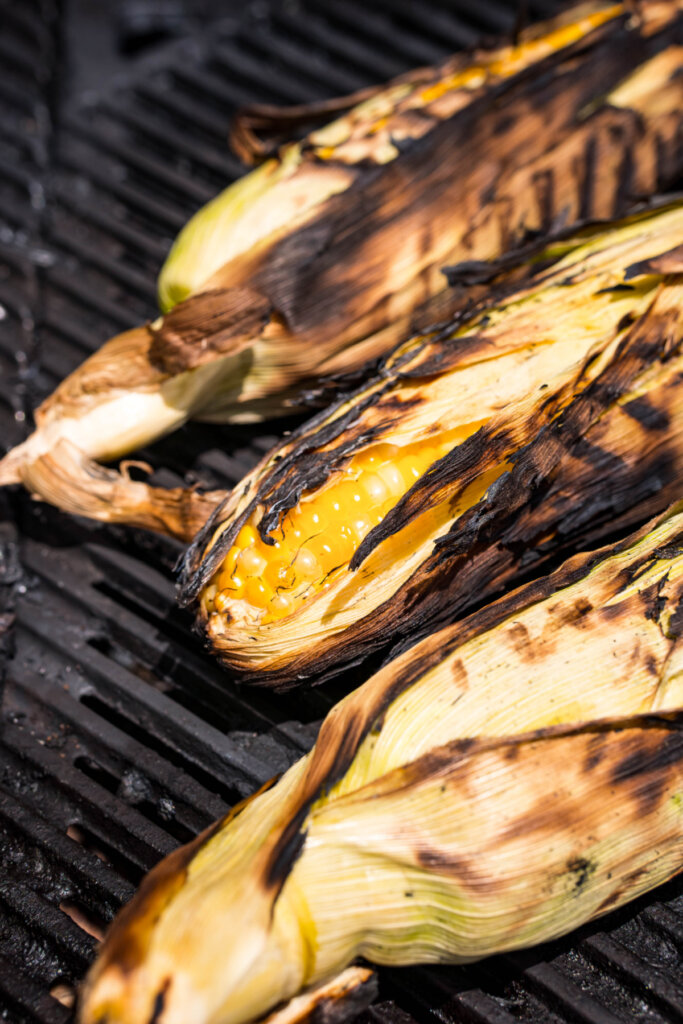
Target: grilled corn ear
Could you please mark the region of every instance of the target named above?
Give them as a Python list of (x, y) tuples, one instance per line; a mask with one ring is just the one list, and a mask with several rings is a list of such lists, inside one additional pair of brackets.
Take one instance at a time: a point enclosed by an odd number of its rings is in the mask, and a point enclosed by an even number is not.
[(80, 1024), (141, 1024), (157, 1009), (156, 1024), (245, 1024), (335, 975), (359, 955), (377, 964), (463, 962), (551, 939), (671, 878), (683, 865), (683, 502), (638, 534), (608, 549), (575, 557), (554, 573), (426, 640), (390, 664), (328, 713), (313, 751), (288, 771), (276, 785), (157, 867), (113, 926), (84, 987)]
[[(67, 439), (88, 459), (116, 459), (193, 419), (220, 422), (262, 418), (289, 411), (320, 381), (352, 373), (408, 336), (410, 325), (439, 321), (463, 304), (467, 290), (447, 287), (443, 264), (496, 258), (532, 233), (620, 214), (635, 200), (656, 192), (681, 174), (682, 158), (678, 139), (683, 119), (683, 2), (645, 0), (634, 9), (620, 4), (585, 4), (524, 36), (520, 44), (461, 56), (393, 81), (337, 120), (290, 146), (236, 183), (196, 215), (179, 237), (159, 278), (163, 317), (111, 340), (74, 372), (36, 412), (37, 432), (0, 464), (0, 483), (22, 482), (36, 495), (95, 518), (126, 518), (114, 505), (126, 488), (122, 479), (103, 503), (101, 482), (89, 501), (90, 472), (79, 473), (70, 492), (68, 473), (35, 464)], [(144, 493), (130, 497), (136, 522), (145, 521)], [(151, 527), (170, 518), (149, 513)]]
[[(199, 625), (224, 664), (263, 681), (286, 686), (309, 674), (338, 667), (404, 631), (413, 632), (484, 597), (515, 575), (533, 540), (541, 555), (555, 539), (595, 528), (608, 517), (643, 514), (670, 501), (683, 473), (683, 410), (676, 396), (683, 369), (683, 202), (608, 227), (586, 231), (535, 257), (543, 268), (527, 285), (467, 320), (399, 346), (377, 377), (299, 430), (272, 451), (217, 510), (188, 551), (182, 577), (182, 600), (199, 599)], [(566, 485), (579, 477), (583, 503), (577, 507)]]

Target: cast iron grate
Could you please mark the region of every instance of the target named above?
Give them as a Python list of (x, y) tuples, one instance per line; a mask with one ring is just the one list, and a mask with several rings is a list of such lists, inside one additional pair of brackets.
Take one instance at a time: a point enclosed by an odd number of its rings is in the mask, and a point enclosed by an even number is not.
[[(0, 544), (0, 623), (7, 623), (16, 604), (15, 646), (4, 690), (0, 779), (0, 1016), (14, 1024), (65, 1024), (72, 989), (89, 964), (100, 931), (153, 863), (306, 750), (327, 707), (354, 680), (284, 698), (238, 688), (205, 657), (173, 603), (171, 568), (178, 550), (171, 542), (72, 521), (13, 494)], [(56, 0), (0, 1), (0, 114), (7, 129), (0, 154), (0, 299), (5, 315), (0, 336), (0, 420), (3, 442), (14, 443), (26, 428), (28, 410), (105, 337), (153, 313), (155, 274), (174, 234), (194, 209), (241, 170), (226, 146), (227, 125), (234, 107), (248, 101), (300, 102), (354, 89), (473, 42), (481, 33), (512, 29), (515, 4), (481, 0), (476, 5), (404, 0), (307, 0), (253, 4), (240, 16), (218, 20), (213, 31), (173, 43), (121, 87), (94, 100), (60, 103), (59, 73), (69, 66), (69, 53), (59, 52), (64, 7)], [(441, 1021), (491, 1022), (666, 1022), (683, 1020), (683, 889), (679, 881), (564, 942), (465, 968), (380, 971), (380, 1001), (366, 1016), (378, 1024)], [(190, 428), (145, 454), (169, 484), (190, 471), (212, 485), (235, 482), (271, 442), (264, 431)], [(559, 5), (532, 1), (530, 15), (545, 16)]]

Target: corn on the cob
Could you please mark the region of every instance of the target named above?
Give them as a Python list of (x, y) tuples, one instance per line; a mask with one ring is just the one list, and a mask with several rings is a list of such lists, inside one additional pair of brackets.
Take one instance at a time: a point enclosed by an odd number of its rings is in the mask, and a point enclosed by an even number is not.
[(113, 927), (84, 988), (80, 1024), (145, 1024), (153, 1018), (157, 1024), (247, 1024), (311, 986), (322, 984), (360, 955), (379, 964), (465, 961), (547, 940), (625, 902), (677, 873), (683, 861), (683, 502), (656, 522), (609, 549), (575, 557), (554, 573), (428, 639), (390, 664), (333, 709), (324, 722), (313, 751), (287, 772), (275, 786), (156, 868)]
[(290, 146), (215, 199), (182, 231), (160, 279), (163, 308), (184, 299), (157, 321), (114, 338), (72, 374), (36, 412), (37, 432), (0, 464), (0, 483), (23, 482), (31, 491), (73, 511), (103, 519), (126, 520), (186, 535), (187, 521), (172, 522), (170, 498), (160, 514), (154, 508), (156, 492), (128, 491), (126, 479), (112, 482), (108, 501), (103, 501), (104, 484), (82, 459), (58, 446), (70, 441), (86, 459), (115, 459), (192, 419), (219, 422), (269, 416), (289, 410), (316, 381), (355, 370), (407, 336), (410, 324), (435, 322), (464, 302), (463, 289), (447, 289), (443, 263), (495, 258), (532, 232), (625, 212), (630, 202), (659, 190), (681, 172), (680, 131), (683, 115), (683, 83), (679, 74), (683, 39), (683, 1), (643, 0), (634, 11), (622, 4), (585, 4), (525, 36), (520, 44), (453, 58), (445, 64), (398, 79), (333, 123)]
[[(547, 542), (568, 529), (572, 511), (558, 499), (577, 476), (576, 463), (602, 458), (601, 472), (582, 475), (583, 531), (606, 514), (644, 515), (638, 504), (648, 498), (664, 508), (683, 471), (683, 411), (673, 398), (683, 367), (683, 202), (604, 229), (589, 231), (560, 245), (554, 261), (521, 289), (456, 327), (415, 339), (398, 348), (380, 375), (275, 448), (216, 512), (188, 552), (183, 577), (183, 599), (200, 598), (199, 622), (222, 661), (243, 672), (260, 672), (262, 680), (284, 685), (348, 660), (400, 633), (438, 620), (439, 611), (452, 615), (466, 600), (480, 600), (503, 580), (517, 569), (524, 551), (514, 539), (515, 529)], [(653, 436), (664, 438), (670, 465), (653, 474), (654, 494), (634, 486)], [(654, 424), (637, 423), (638, 410), (650, 411)], [(613, 503), (606, 509), (595, 508), (597, 496)], [(544, 488), (550, 492), (547, 512), (543, 500)]]

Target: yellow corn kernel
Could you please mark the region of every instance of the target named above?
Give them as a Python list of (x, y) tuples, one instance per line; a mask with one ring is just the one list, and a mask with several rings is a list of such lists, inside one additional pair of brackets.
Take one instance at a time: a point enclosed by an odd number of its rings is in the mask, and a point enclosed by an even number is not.
[(237, 546), (233, 546), (229, 550), (223, 563), (223, 569), (226, 574), (231, 575), (235, 569), (239, 557), (241, 553), (241, 548)]
[(353, 535), (356, 539), (356, 548), (375, 525), (368, 516), (361, 513), (350, 519), (349, 526)]
[(322, 570), (323, 575), (326, 575), (330, 568), (332, 568), (331, 561), (332, 548), (327, 539), (331, 531), (324, 534), (320, 534), (310, 540), (308, 546), (309, 550), (315, 558)]
[[(256, 529), (257, 518), (244, 525), (214, 580), (219, 593), (213, 607), (222, 612), (230, 599), (242, 600), (264, 613), (262, 621), (269, 622), (293, 613), (300, 603), (326, 586), (347, 567), (359, 545), (422, 474), (454, 444), (476, 429), (476, 423), (452, 432), (404, 446), (382, 443), (373, 445), (353, 456), (343, 471), (335, 473), (320, 490), (304, 496), (301, 502), (289, 511), (274, 535), (279, 538), (274, 546), (263, 543)], [(392, 555), (395, 543), (389, 542)]]
[(224, 614), (229, 608), (232, 602), (242, 596), (243, 588), (231, 590), (226, 589), (217, 593), (214, 599), (214, 610), (220, 614)]
[(247, 579), (244, 589), (244, 598), (251, 604), (258, 607), (264, 607), (270, 602), (274, 595), (271, 587), (261, 579), (254, 577)]
[(275, 620), (282, 618), (290, 614), (294, 609), (294, 600), (290, 597), (282, 593), (278, 593), (271, 599), (268, 609), (268, 618)]
[(264, 580), (276, 591), (280, 588), (289, 589), (294, 585), (296, 577), (296, 572), (292, 564), (284, 560), (280, 559), (268, 564), (263, 573)]
[(297, 553), (293, 565), (297, 579), (309, 581), (320, 576), (321, 574), (317, 560), (311, 551), (307, 548), (301, 547)]
[(320, 510), (315, 507), (319, 502), (309, 502), (300, 507), (303, 509), (297, 515), (297, 527), (304, 539), (317, 535), (322, 532), (325, 526), (325, 519)]
[(235, 589), (235, 585), (233, 579), (233, 571), (228, 571), (227, 569), (221, 572), (217, 578), (215, 584), (217, 591), (221, 591), (225, 589)]
[(373, 506), (379, 505), (384, 503), (388, 496), (388, 489), (380, 476), (376, 473), (371, 472), (362, 475), (359, 482), (361, 490), (365, 493)]
[(363, 493), (357, 481), (352, 481), (348, 480), (335, 487), (332, 496), (332, 509), (337, 512), (340, 520), (343, 523), (347, 522), (349, 517), (357, 513), (361, 506), (363, 501)]
[(251, 546), (256, 542), (258, 535), (254, 527), (248, 524), (245, 524), (238, 533), (235, 543), (236, 546), (240, 551)]
[(261, 577), (268, 564), (268, 559), (262, 554), (262, 544), (254, 544), (241, 553), (238, 562), (239, 569), (244, 576), (248, 577)]
[(378, 468), (378, 476), (382, 479), (390, 494), (395, 497), (403, 494), (405, 490), (405, 483), (396, 463), (394, 462), (388, 462)]

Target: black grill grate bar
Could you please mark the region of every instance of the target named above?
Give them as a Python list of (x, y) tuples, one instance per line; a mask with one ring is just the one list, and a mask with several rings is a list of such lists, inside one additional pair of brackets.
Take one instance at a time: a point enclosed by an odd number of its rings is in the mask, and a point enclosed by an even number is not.
[(391, 21), (389, 17), (373, 9), (350, 4), (345, 0), (327, 0), (324, 9), (324, 14), (331, 24), (344, 26), (347, 31), (354, 35), (360, 30), (376, 46), (386, 47), (388, 39), (393, 50), (400, 54), (406, 64), (413, 65), (421, 63), (430, 64), (441, 59), (444, 51), (448, 46), (443, 40), (438, 44), (412, 32), (407, 31)]
[[(280, 41), (269, 27), (262, 29), (252, 37), (247, 36), (221, 41), (212, 49), (210, 65), (226, 76), (232, 86), (240, 86), (242, 90), (239, 102), (251, 103), (262, 99), (269, 100), (276, 96), (278, 103), (306, 102), (332, 94), (343, 94), (357, 87), (357, 79), (351, 79), (331, 61), (321, 68), (319, 55), (297, 49), (292, 50), (285, 35)], [(263, 75), (266, 64), (269, 72)]]
[[(481, 32), (459, 18), (454, 18), (452, 13), (441, 10), (435, 6), (430, 8), (428, 18), (421, 17), (422, 9), (421, 5), (416, 6), (412, 0), (374, 0), (374, 7), (385, 12), (396, 23), (406, 30), (434, 41), (441, 45), (445, 42), (455, 50), (473, 46), (481, 40)], [(473, 5), (467, 5), (470, 11)]]
[[(273, 695), (267, 690), (230, 686), (228, 675), (214, 662), (207, 662), (206, 657), (195, 657), (191, 651), (198, 645), (191, 631), (191, 616), (176, 609), (173, 582), (140, 559), (129, 558), (100, 545), (90, 544), (87, 548), (93, 563), (109, 583), (108, 591), (114, 599), (117, 589), (123, 595), (135, 595), (140, 604), (138, 614), (123, 613), (120, 604), (108, 604), (105, 612), (98, 597), (89, 589), (84, 594), (85, 605), (112, 620), (106, 624), (114, 636), (118, 624), (126, 625), (128, 643), (134, 642), (134, 633), (150, 650), (150, 656), (158, 658), (170, 640), (177, 652), (184, 672), (189, 672), (192, 685), (196, 684), (202, 676), (220, 689), (222, 701), (236, 700), (245, 711), (267, 705), (268, 712), (261, 712), (269, 726), (282, 717), (283, 695)], [(301, 716), (308, 710), (316, 716), (324, 713), (334, 702), (327, 689), (315, 688), (299, 692), (294, 702)], [(159, 611), (147, 620), (154, 623), (164, 647), (150, 638), (148, 629), (139, 630), (140, 617), (149, 611), (150, 607)]]
[[(27, 159), (35, 163), (42, 163), (44, 156), (42, 149), (44, 141), (34, 134), (27, 133), (25, 123), (17, 124), (5, 117), (2, 126), (5, 145), (9, 142), (16, 148), (22, 159)], [(21, 115), (22, 123), (25, 119), (26, 115)]]
[(669, 975), (646, 963), (636, 954), (625, 947), (615, 939), (605, 934), (597, 934), (586, 939), (581, 943), (581, 948), (589, 958), (606, 969), (661, 1009), (670, 1023), (683, 1021), (683, 989)]
[(4, 390), (0, 392), (0, 403), (9, 413), (13, 414), (15, 410), (15, 407), (12, 400), (12, 393), (11, 389), (8, 394)]
[(95, 899), (100, 907), (119, 905), (130, 899), (134, 891), (134, 886), (124, 879), (105, 862), (68, 836), (65, 832), (60, 832), (32, 807), (27, 806), (0, 790), (0, 827), (4, 826), (16, 834), (20, 832), (35, 848), (39, 849), (48, 862), (53, 862), (61, 869), (66, 869), (81, 893)]
[[(174, 205), (161, 198), (150, 189), (144, 190), (136, 183), (120, 180), (110, 167), (104, 172), (91, 165), (88, 169), (88, 179), (105, 195), (110, 195), (125, 205), (129, 211), (140, 211), (145, 222), (159, 222), (153, 227), (173, 235), (183, 227), (187, 219), (187, 213), (182, 210), (182, 204)], [(75, 159), (67, 152), (62, 159), (66, 169), (83, 179), (83, 166), (80, 160)], [(89, 201), (96, 202), (94, 195)], [(191, 208), (188, 203), (187, 210)]]
[[(49, 806), (52, 831), (47, 840), (51, 849), (54, 840), (66, 837), (69, 830), (78, 829), (83, 842), (73, 841), (76, 850), (91, 855), (94, 859), (90, 872), (84, 867), (84, 874), (89, 877), (84, 890), (79, 890), (74, 877), (71, 894), (81, 892), (86, 899), (89, 892), (95, 894), (94, 905), (104, 913), (129, 897), (144, 875), (157, 861), (161, 854), (153, 844), (138, 842), (137, 837), (129, 835), (125, 825), (119, 819), (102, 815), (98, 806), (91, 802), (98, 789), (88, 776), (75, 770), (74, 780), (79, 784), (70, 791), (58, 788), (54, 779), (47, 778), (21, 757), (12, 757), (7, 746), (5, 760), (8, 772), (12, 771), (12, 779), (6, 779), (7, 796), (11, 785), (12, 795), (19, 799), (31, 819), (37, 822)], [(121, 894), (109, 896), (102, 882), (102, 869), (110, 870), (109, 864), (120, 880)], [(92, 852), (92, 848), (104, 851), (107, 858), (107, 865)], [(168, 837), (168, 850), (178, 843)], [(70, 875), (70, 859), (62, 865)], [(23, 734), (21, 729), (16, 729), (17, 735), (21, 738)], [(6, 796), (0, 788), (0, 801)], [(145, 818), (145, 826), (153, 827)], [(60, 847), (55, 842), (54, 850)]]
[(529, 7), (529, 13), (530, 17), (536, 19), (549, 18), (555, 15), (564, 8), (571, 6), (571, 0), (531, 0)]
[(6, 1017), (13, 1024), (28, 1022), (38, 1024), (67, 1024), (71, 1016), (70, 1010), (45, 993), (45, 987), (27, 978), (23, 972), (18, 971), (17, 965), (0, 956), (0, 976), (2, 980), (2, 993), (6, 1003), (6, 1011), (18, 1015), (12, 1018)]
[(483, 32), (507, 35), (513, 31), (516, 19), (515, 10), (508, 4), (499, 2), (499, 0), (478, 0), (477, 4), (472, 6), (468, 13), (472, 24), (479, 30), (480, 34)]
[(669, 908), (660, 903), (656, 903), (642, 912), (641, 920), (654, 930), (674, 942), (681, 953), (683, 953), (683, 915), (679, 916)]
[[(228, 41), (217, 46), (213, 55), (226, 66), (232, 76), (236, 73), (243, 75), (252, 91), (252, 103), (259, 93), (267, 97), (276, 92), (286, 101), (305, 102), (322, 95), (338, 94), (343, 95), (367, 84), (368, 74), (360, 76), (329, 61), (324, 63), (319, 55), (314, 54), (304, 46), (296, 44), (284, 34), (276, 35), (269, 29), (265, 29), (248, 41), (253, 52), (248, 52), (240, 41)], [(266, 62), (271, 62), (265, 77), (263, 70)]]
[[(41, 369), (53, 375), (55, 379), (61, 379), (76, 366), (77, 362), (101, 344), (106, 338), (106, 332), (102, 332), (101, 327), (96, 331), (90, 330), (61, 311), (58, 316), (48, 310), (41, 326), (41, 332), (46, 340), (41, 357)], [(64, 361), (64, 357), (56, 351), (55, 340), (58, 344), (61, 339), (65, 340), (68, 346), (68, 366)], [(51, 338), (51, 332), (55, 337)]]
[(365, 1024), (369, 1021), (378, 1024), (416, 1024), (413, 1017), (391, 1000), (381, 1000), (373, 1004), (368, 1008), (360, 1019)]
[[(116, 111), (110, 108), (105, 108), (108, 115), (133, 130), (136, 134), (155, 155), (159, 156), (159, 149), (152, 149), (151, 142), (167, 152), (168, 159), (183, 158), (202, 169), (207, 179), (223, 184), (240, 174), (243, 169), (237, 159), (230, 155), (227, 141), (228, 127), (226, 123), (222, 132), (214, 121), (215, 134), (221, 137), (222, 152), (217, 150), (217, 143), (208, 146), (195, 130), (200, 114), (199, 104), (193, 115), (191, 104), (181, 103), (177, 93), (166, 103), (162, 94), (151, 88), (147, 90), (137, 89), (138, 95), (144, 96), (146, 106), (142, 109)], [(158, 114), (161, 110), (165, 115), (162, 122)]]
[[(483, 992), (472, 990), (459, 993), (456, 998), (457, 1015), (456, 1019), (464, 1024), (512, 1024), (518, 1020), (505, 1010), (494, 998)], [(434, 1014), (442, 1019), (452, 1018), (450, 1014), (440, 1013)]]
[(124, 222), (114, 214), (108, 212), (92, 202), (76, 199), (63, 190), (59, 194), (59, 205), (80, 221), (92, 226), (102, 233), (105, 238), (113, 239), (140, 253), (145, 260), (151, 260), (155, 268), (155, 275), (168, 250), (168, 244), (147, 232), (143, 232), (130, 224)]
[(35, 181), (35, 176), (33, 172), (5, 159), (0, 156), (0, 175), (4, 180), (9, 181), (25, 190), (30, 196), (31, 188)]
[[(58, 647), (62, 658), (77, 657), (80, 668), (88, 674), (88, 685), (83, 687), (84, 691), (94, 688), (105, 701), (125, 706), (136, 699), (134, 695), (148, 693), (150, 678), (158, 679), (162, 692), (172, 691), (172, 702), (167, 705), (141, 708), (145, 718), (156, 715), (155, 726), (166, 738), (168, 723), (158, 718), (159, 713), (173, 715), (174, 702), (192, 708), (196, 716), (214, 725), (221, 725), (225, 730), (239, 728), (262, 734), (269, 733), (273, 743), (282, 735), (280, 756), (281, 766), (309, 747), (312, 738), (307, 727), (294, 728), (293, 724), (282, 720), (287, 710), (267, 691), (244, 691), (233, 685), (217, 665), (208, 664), (183, 645), (154, 641), (148, 628), (130, 630), (126, 624), (139, 625), (136, 616), (125, 611), (114, 620), (102, 608), (97, 594), (92, 594), (95, 602), (90, 609), (98, 614), (94, 622), (92, 639), (84, 644), (65, 641)], [(310, 707), (311, 718), (320, 718), (331, 699), (325, 695), (320, 703), (309, 698), (303, 704)], [(232, 784), (234, 772), (227, 772), (224, 765), (223, 770), (214, 774), (216, 786)], [(27, 617), (27, 630), (43, 640), (40, 622)], [(119, 669), (125, 674), (121, 676), (123, 691), (110, 680), (112, 673), (119, 677)], [(249, 767), (240, 758), (240, 776), (249, 775)], [(184, 755), (185, 748), (182, 736), (174, 753)], [(101, 645), (97, 638), (100, 634), (104, 638)], [(186, 770), (192, 770), (185, 760)]]
[(92, 959), (93, 951), (93, 939), (64, 913), (45, 899), (26, 886), (15, 883), (0, 890), (0, 906), (21, 922), (48, 939), (64, 964), (80, 974), (86, 969)]
[[(24, 117), (31, 115), (35, 112), (37, 101), (35, 97), (27, 87), (18, 86), (13, 79), (0, 79), (0, 103), (6, 104), (13, 115), (18, 115)], [(6, 126), (3, 124), (3, 132)]]
[[(79, 276), (70, 274), (67, 268), (58, 263), (51, 270), (48, 283), (50, 289), (56, 289), (82, 307), (104, 315), (120, 330), (126, 329), (134, 325), (136, 317), (129, 308), (110, 299), (102, 294), (102, 290), (94, 288), (92, 282), (86, 282)], [(144, 316), (148, 311), (146, 305), (138, 304), (139, 311), (137, 316)], [(105, 339), (93, 339), (95, 345)]]
[[(31, 259), (31, 249), (25, 244), (26, 236), (23, 232), (18, 232), (16, 237), (20, 238), (23, 234), (24, 241), (15, 245), (0, 241), (0, 257), (5, 265), (24, 280), (31, 274), (35, 266)], [(14, 295), (14, 307), (18, 309), (18, 305), (23, 305), (22, 297)], [(2, 280), (1, 284), (6, 287), (7, 281)]]
[[(439, 1019), (447, 1021), (460, 1019), (460, 1011), (462, 1006), (464, 1020), (478, 1021), (483, 1019), (494, 1024), (513, 1024), (515, 1018), (491, 996), (471, 988), (472, 983), (477, 983), (475, 978), (469, 977), (467, 990), (460, 990), (455, 983), (447, 984), (444, 969), (431, 970), (427, 968), (418, 967), (409, 970), (393, 969), (385, 973), (385, 990), (420, 1021), (433, 1021), (435, 1016)], [(461, 973), (456, 968), (455, 979)], [(476, 972), (479, 966), (469, 969)]]
[[(42, 50), (51, 44), (50, 27), (44, 21), (45, 12), (44, 8), (38, 12), (29, 9), (32, 5), (27, 3), (20, 6), (6, 2), (2, 6), (3, 27), (24, 36), (26, 44)], [(36, 17), (36, 13), (40, 13), (41, 17)]]
[(122, 166), (141, 173), (146, 179), (166, 186), (170, 193), (189, 203), (203, 203), (214, 197), (214, 190), (208, 186), (171, 167), (168, 162), (142, 152), (139, 148), (134, 149), (123, 139), (116, 138), (100, 124), (94, 125), (89, 121), (80, 123), (79, 118), (75, 117), (70, 119), (68, 128), (76, 135), (82, 137), (102, 151), (109, 153), (119, 161)]
[(373, 67), (373, 71), (380, 79), (391, 79), (404, 69), (405, 62), (395, 55), (389, 56), (386, 51), (380, 54), (370, 43), (364, 43), (358, 33), (350, 34), (339, 26), (331, 27), (319, 18), (309, 15), (305, 20), (283, 12), (277, 18), (275, 24), (278, 30), (284, 32), (290, 40), (301, 40), (304, 44), (313, 43), (318, 51), (322, 49), (329, 53), (344, 66), (358, 71), (366, 77), (368, 67)]
[(173, 143), (172, 148), (176, 155), (188, 157), (222, 175), (228, 173), (235, 177), (243, 173), (244, 168), (240, 162), (231, 152), (228, 145), (230, 118), (224, 107), (222, 114), (208, 112), (203, 102), (177, 89), (171, 96), (163, 82), (155, 81), (139, 85), (136, 89), (136, 94), (142, 102), (144, 113), (136, 116), (146, 132), (150, 119), (162, 113), (165, 118), (161, 135), (163, 139)]
[[(532, 989), (548, 1003), (560, 1008), (564, 1014), (569, 1014), (571, 1019), (581, 1024), (621, 1024), (620, 1019), (599, 1003), (553, 965), (543, 962), (526, 969), (523, 976)], [(510, 961), (516, 963), (514, 957)]]
[[(24, 317), (28, 315), (28, 308), (22, 305), (18, 305), (15, 297), (0, 289), (0, 303), (8, 315), (20, 322)], [(16, 339), (3, 339), (2, 347), (5, 348), (5, 340), (7, 343), (6, 351), (11, 361), (15, 355), (16, 347)], [(21, 297), (17, 299), (21, 303)]]
[[(155, 289), (155, 275), (138, 268), (134, 268), (112, 255), (103, 254), (102, 248), (93, 243), (85, 243), (75, 238), (66, 231), (60, 230), (60, 226), (54, 226), (51, 236), (51, 244), (72, 256), (76, 256), (85, 266), (93, 267), (105, 274), (109, 280), (136, 294), (148, 303), (153, 302)], [(55, 259), (60, 260), (57, 253)]]
[[(226, 109), (231, 110), (254, 102), (257, 97), (273, 98), (274, 93), (280, 103), (306, 101), (312, 98), (311, 90), (298, 88), (291, 80), (285, 79), (286, 92), (274, 88), (269, 74), (267, 82), (260, 81), (257, 91), (250, 85), (244, 86), (224, 74), (226, 70), (220, 63), (211, 71), (212, 63), (208, 63), (200, 72), (190, 67), (178, 67), (173, 69), (171, 76), (175, 86), (196, 101), (215, 110), (218, 117), (224, 122)], [(318, 89), (315, 96), (320, 96), (322, 91)], [(215, 58), (209, 57), (210, 62)]]
[(76, 768), (56, 750), (37, 744), (34, 738), (18, 729), (6, 729), (4, 736), (5, 747), (9, 754), (13, 754), (31, 770), (41, 775), (42, 801), (43, 807), (49, 799), (59, 800), (62, 796), (73, 803), (73, 818), (81, 817), (84, 825), (94, 832), (112, 836), (111, 843), (118, 848), (120, 837), (126, 834), (120, 850), (128, 857), (148, 869), (162, 856), (171, 852), (179, 843), (167, 832)]
[(227, 810), (225, 802), (194, 780), (186, 769), (178, 771), (176, 766), (104, 719), (101, 713), (96, 713), (43, 677), (26, 672), (20, 677), (12, 675), (13, 684), (34, 702), (40, 701), (48, 711), (58, 713), (67, 730), (85, 743), (92, 756), (104, 769), (121, 779), (131, 767), (141, 776), (141, 782), (147, 790), (147, 782), (153, 783), (156, 798), (172, 797), (176, 807), (173, 817), (182, 825), (196, 833)]
[(11, 201), (7, 198), (0, 196), (0, 218), (7, 224), (16, 228), (24, 227), (34, 212), (30, 204), (29, 198), (25, 193)]
[(195, 762), (225, 786), (231, 787), (243, 782), (243, 789), (266, 782), (273, 774), (273, 768), (242, 749), (227, 736), (208, 723), (199, 722), (195, 716), (151, 686), (142, 685), (138, 677), (90, 646), (74, 650), (74, 643), (51, 635), (54, 625), (46, 627), (41, 621), (22, 616), (20, 608), (19, 621), (24, 630), (42, 641), (42, 645), (50, 647), (65, 660), (77, 658), (81, 669), (88, 673), (88, 683), (73, 673), (70, 686), (79, 687), (82, 693), (97, 692), (106, 704), (111, 702), (127, 710), (127, 715), (154, 734), (163, 735), (166, 747), (173, 749), (187, 761)]
[(36, 79), (36, 55), (26, 43), (16, 38), (10, 41), (0, 36), (0, 61), (5, 69), (11, 69), (14, 73), (27, 77), (32, 87)]
[(36, 101), (29, 91), (17, 85), (13, 79), (0, 79), (0, 101), (7, 104), (11, 107), (16, 108), (24, 114), (30, 113), (34, 110)]

